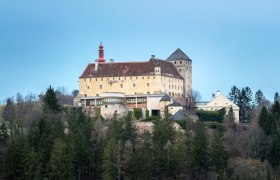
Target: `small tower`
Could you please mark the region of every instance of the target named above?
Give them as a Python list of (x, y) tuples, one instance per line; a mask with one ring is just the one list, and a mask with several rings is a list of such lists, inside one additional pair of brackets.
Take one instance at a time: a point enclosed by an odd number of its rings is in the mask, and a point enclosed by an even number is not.
[(103, 47), (102, 42), (100, 42), (99, 49), (99, 54), (98, 63), (105, 63), (104, 55), (104, 51)]
[(167, 58), (166, 61), (171, 62), (177, 69), (180, 74), (184, 79), (184, 95), (185, 97), (189, 97), (192, 93), (192, 60), (179, 48)]

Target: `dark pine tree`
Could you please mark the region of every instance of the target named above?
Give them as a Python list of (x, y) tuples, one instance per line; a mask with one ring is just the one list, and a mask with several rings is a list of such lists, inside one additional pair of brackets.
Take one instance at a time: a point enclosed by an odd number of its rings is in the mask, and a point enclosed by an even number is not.
[(272, 166), (275, 167), (280, 165), (280, 135), (278, 132), (278, 134), (274, 136), (271, 144), (269, 150), (268, 159)]
[(51, 86), (47, 89), (46, 93), (43, 98), (43, 105), (44, 109), (46, 112), (50, 111), (55, 112), (59, 112), (61, 109), (59, 102), (56, 96), (56, 94), (53, 88)]
[(280, 101), (280, 97), (278, 92), (276, 92), (274, 97), (274, 101), (278, 101), (276, 100)]
[(194, 139), (193, 143), (194, 155), (195, 164), (196, 172), (196, 178), (206, 178), (206, 175), (209, 169), (209, 156), (208, 143), (206, 131), (204, 124), (198, 122), (197, 125)]
[(229, 96), (228, 96), (231, 101), (238, 105), (239, 104), (238, 100), (239, 102), (240, 90), (235, 86), (234, 85), (231, 89), (231, 92), (229, 94)]
[(223, 141), (222, 134), (217, 131), (215, 131), (212, 138), (210, 154), (210, 160), (212, 168), (215, 172), (221, 176), (224, 176), (225, 168), (226, 170), (227, 160), (227, 153), (224, 146)]
[(258, 105), (265, 100), (265, 98), (262, 91), (260, 89), (256, 92), (255, 97), (255, 104)]

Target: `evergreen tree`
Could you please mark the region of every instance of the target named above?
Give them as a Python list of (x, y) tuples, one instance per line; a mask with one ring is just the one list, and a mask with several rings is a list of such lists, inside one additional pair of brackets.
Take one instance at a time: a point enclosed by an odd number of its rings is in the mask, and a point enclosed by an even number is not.
[(172, 146), (173, 142), (174, 143), (176, 132), (173, 126), (172, 127), (172, 122), (170, 119), (170, 112), (169, 114), (168, 109), (166, 106), (164, 113), (164, 118), (161, 120), (156, 120), (154, 123), (153, 136), (152, 140), (154, 149), (153, 150), (154, 161), (154, 165), (156, 172), (156, 178), (166, 178), (166, 176), (170, 176), (171, 169), (168, 169), (168, 165), (170, 162), (170, 156), (168, 160), (169, 151), (168, 153), (169, 150), (165, 148), (165, 147), (169, 140)]
[(269, 150), (268, 159), (272, 166), (275, 167), (280, 165), (280, 135), (278, 132), (278, 134), (274, 136), (271, 144)]
[(278, 92), (276, 92), (274, 96), (274, 101), (280, 101), (280, 97)]
[(42, 118), (38, 123), (38, 121), (33, 123), (28, 134), (28, 140), (31, 147), (34, 151), (34, 157), (38, 157), (39, 158), (34, 160), (38, 162), (38, 164), (36, 168), (38, 172), (35, 172), (36, 175), (37, 173), (39, 177), (44, 177), (48, 176), (48, 169), (49, 171), (48, 165), (53, 147), (54, 141), (54, 137), (52, 132), (53, 132), (50, 121), (46, 120)]
[(55, 142), (53, 150), (51, 155), (50, 162), (50, 175), (56, 179), (75, 179), (74, 172), (73, 162), (73, 158), (74, 154), (72, 153), (71, 149), (68, 144), (64, 141), (60, 139), (56, 139)]
[(103, 178), (106, 180), (108, 180), (115, 179), (117, 173), (116, 172), (116, 156), (115, 152), (116, 148), (116, 143), (117, 145), (115, 138), (111, 138), (108, 142), (104, 149), (103, 160), (103, 164), (102, 166), (104, 170), (103, 173)]
[(5, 156), (4, 163), (4, 179), (27, 179), (28, 165), (28, 146), (26, 140), (24, 136), (20, 134), (21, 135), (16, 135), (19, 137), (14, 137), (11, 141), (10, 145), (9, 145)]
[(2, 179), (3, 171), (4, 156), (8, 145), (8, 137), (9, 139), (7, 129), (5, 125), (5, 123), (2, 123), (0, 127), (0, 179)]
[(8, 131), (6, 127), (5, 123), (2, 123), (0, 127), (0, 146), (4, 146), (7, 145), (8, 141)]
[(280, 118), (280, 101), (279, 100), (275, 100), (274, 103), (271, 108), (271, 112), (278, 122), (279, 122)]
[(205, 178), (207, 173), (209, 169), (209, 156), (208, 143), (207, 136), (204, 124), (199, 122), (198, 121), (195, 133), (194, 141), (193, 142), (194, 156), (196, 172), (196, 178), (203, 177)]
[(212, 138), (211, 147), (210, 157), (211, 161), (212, 170), (213, 170), (221, 176), (223, 176), (226, 168), (227, 160), (227, 154), (225, 148), (223, 144), (223, 140), (221, 135), (219, 132), (215, 131)]
[(69, 123), (69, 133), (68, 135), (71, 140), (73, 155), (73, 159), (75, 175), (80, 179), (90, 178), (93, 170), (94, 154), (94, 137), (92, 136), (93, 130), (93, 126), (91, 123), (90, 119), (86, 117), (84, 113), (82, 112), (82, 108), (74, 108), (71, 113), (71, 115)]
[(47, 90), (43, 98), (43, 106), (45, 111), (47, 112), (51, 111), (52, 112), (59, 112), (61, 109), (59, 102), (56, 96), (56, 94), (53, 88), (50, 86)]
[(146, 132), (140, 138), (143, 140), (139, 142), (138, 141), (138, 146), (132, 154), (129, 164), (130, 172), (131, 177), (132, 177), (136, 179), (148, 179), (152, 178), (154, 166), (153, 168), (153, 159), (152, 138), (150, 133)]
[(251, 118), (251, 111), (254, 106), (253, 100), (252, 93), (251, 89), (248, 87), (244, 87), (246, 88), (242, 88), (239, 98), (239, 104), (237, 104), (240, 108), (240, 118), (242, 122), (250, 122)]
[(259, 125), (264, 131), (264, 132), (268, 134), (269, 129), (267, 128), (269, 128), (267, 124), (268, 112), (267, 108), (264, 106), (263, 107), (259, 115), (258, 121)]
[(235, 86), (234, 85), (231, 89), (231, 93), (230, 91), (228, 98), (234, 103), (238, 105), (239, 103), (240, 90)]
[(260, 89), (256, 92), (255, 97), (255, 104), (259, 105), (259, 104), (265, 100), (265, 98), (261, 90)]

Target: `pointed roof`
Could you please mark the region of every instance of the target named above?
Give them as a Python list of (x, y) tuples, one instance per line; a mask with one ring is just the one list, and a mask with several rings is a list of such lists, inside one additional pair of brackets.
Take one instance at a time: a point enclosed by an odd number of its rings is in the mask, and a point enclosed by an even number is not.
[(167, 61), (180, 60), (186, 60), (191, 61), (191, 59), (179, 48), (174, 52), (166, 59)]
[(171, 119), (178, 121), (183, 120), (185, 119), (185, 115), (183, 111), (184, 110), (179, 109), (181, 110), (178, 110), (172, 117), (171, 115)]
[(171, 101), (171, 98), (166, 94), (164, 94), (163, 98), (159, 101)]
[(174, 103), (168, 105), (168, 107), (181, 107), (182, 105), (176, 102), (172, 102)]

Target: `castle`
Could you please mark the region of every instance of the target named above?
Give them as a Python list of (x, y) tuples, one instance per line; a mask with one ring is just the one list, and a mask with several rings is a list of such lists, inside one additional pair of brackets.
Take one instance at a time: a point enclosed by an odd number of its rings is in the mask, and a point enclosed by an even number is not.
[[(176, 108), (173, 99), (181, 99), (183, 100), (191, 94), (192, 88), (192, 60), (181, 50), (179, 48), (165, 60), (158, 59), (153, 56), (147, 61), (139, 62), (115, 62), (111, 60), (107, 63), (104, 56), (104, 48), (101, 42), (99, 49), (99, 57), (95, 62), (88, 65), (82, 74), (79, 79), (80, 90), (78, 95), (75, 100), (76, 104), (87, 107), (100, 107), (102, 116), (110, 119), (115, 111), (121, 116), (133, 108), (141, 108), (145, 112), (153, 116), (161, 116), (165, 106), (173, 104), (172, 109)], [(178, 105), (178, 109), (182, 109), (182, 105)]]

